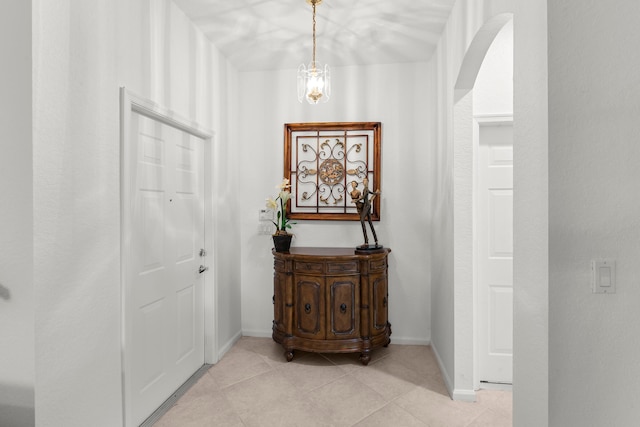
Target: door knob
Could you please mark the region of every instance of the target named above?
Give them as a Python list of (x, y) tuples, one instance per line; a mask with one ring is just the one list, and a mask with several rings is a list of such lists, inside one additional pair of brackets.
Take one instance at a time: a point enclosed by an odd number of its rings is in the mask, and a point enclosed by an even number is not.
[(208, 268), (208, 267), (203, 266), (205, 265), (200, 265), (199, 269), (199, 273), (201, 274), (209, 269)]

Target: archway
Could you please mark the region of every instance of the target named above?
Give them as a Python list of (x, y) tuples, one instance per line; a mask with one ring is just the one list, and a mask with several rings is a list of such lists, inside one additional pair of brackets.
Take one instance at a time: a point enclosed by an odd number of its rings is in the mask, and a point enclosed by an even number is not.
[(452, 396), (454, 400), (475, 401), (475, 391), (479, 386), (477, 349), (476, 298), (476, 254), (475, 199), (474, 195), (476, 188), (477, 124), (474, 120), (473, 91), (478, 74), (490, 48), (497, 35), (514, 16), (510, 12), (494, 16), (477, 32), (464, 57), (456, 82), (454, 96), (454, 166), (454, 328), (455, 376)]

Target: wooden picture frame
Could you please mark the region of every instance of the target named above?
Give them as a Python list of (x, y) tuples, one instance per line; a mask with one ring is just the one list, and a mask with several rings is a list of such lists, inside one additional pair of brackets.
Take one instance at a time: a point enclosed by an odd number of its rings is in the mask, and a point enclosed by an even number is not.
[[(287, 205), (287, 217), (291, 219), (310, 220), (360, 220), (356, 208), (349, 195), (352, 188), (351, 182), (356, 181), (358, 190), (363, 190), (363, 178), (368, 178), (370, 192), (379, 190), (381, 177), (381, 122), (327, 122), (325, 123), (290, 123), (284, 125), (284, 177), (289, 179), (291, 184), (291, 198)], [(375, 221), (380, 220), (380, 197), (375, 197), (372, 202), (371, 218)]]

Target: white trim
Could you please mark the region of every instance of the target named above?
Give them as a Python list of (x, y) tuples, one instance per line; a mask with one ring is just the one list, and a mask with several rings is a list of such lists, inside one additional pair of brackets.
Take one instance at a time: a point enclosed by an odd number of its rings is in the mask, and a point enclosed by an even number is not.
[(394, 337), (392, 334), (391, 339), (391, 344), (406, 345), (417, 345), (428, 346), (431, 344), (430, 339), (419, 338), (405, 337)]
[(474, 290), (475, 266), (473, 261), (475, 236), (474, 223), (474, 179), (476, 172), (476, 147), (473, 142), (472, 111), (472, 95), (470, 92), (455, 104), (453, 110), (453, 229), (453, 296), (454, 300), (453, 315), (453, 359), (451, 396), (455, 397), (454, 390), (459, 389), (465, 390), (473, 388), (474, 334), (475, 321)]
[(215, 231), (214, 190), (213, 167), (214, 163), (213, 152), (213, 145), (215, 135), (213, 131), (207, 131), (210, 137), (205, 138), (204, 151), (205, 168), (204, 173), (205, 213), (205, 249), (208, 255), (209, 274), (205, 274), (204, 299), (204, 313), (205, 351), (204, 360), (205, 364), (214, 364), (218, 362), (218, 326), (220, 322), (218, 317), (220, 311), (217, 307), (218, 297), (218, 278), (219, 272), (217, 259), (220, 249), (214, 238), (216, 234)]
[(452, 394), (452, 399), (456, 401), (470, 402), (474, 402), (477, 400), (476, 391), (474, 390), (455, 389)]
[(452, 400), (458, 401), (471, 402), (475, 402), (477, 399), (476, 390), (454, 389), (453, 386), (453, 382), (450, 377), (445, 367), (437, 349), (432, 343), (431, 347), (435, 356), (440, 369), (443, 380), (444, 380), (447, 391)]
[(204, 362), (209, 365), (218, 361), (217, 337), (218, 321), (216, 276), (217, 270), (215, 262), (217, 250), (214, 239), (212, 153), (212, 147), (214, 132), (201, 126), (197, 123), (184, 118), (168, 109), (132, 93), (122, 86), (120, 92), (120, 212), (121, 216), (120, 231), (120, 259), (121, 321), (120, 327), (121, 335), (121, 356), (122, 370), (121, 374), (123, 407), (123, 425), (130, 425), (128, 411), (130, 404), (129, 390), (131, 390), (129, 371), (130, 361), (125, 351), (128, 347), (126, 331), (127, 325), (126, 321), (128, 298), (126, 285), (130, 266), (128, 252), (131, 247), (131, 208), (127, 202), (131, 197), (130, 184), (131, 156), (125, 153), (130, 146), (129, 136), (131, 112), (135, 112), (193, 135), (204, 140), (205, 170), (204, 184), (205, 224), (205, 249), (213, 261), (210, 270), (213, 274), (204, 274)]
[(502, 114), (492, 114), (478, 115), (474, 115), (473, 118), (475, 122), (478, 126), (482, 126), (491, 125), (493, 126), (501, 124), (508, 124), (512, 125), (514, 120), (513, 118), (513, 114), (507, 113)]
[(453, 383), (450, 377), (435, 345), (431, 344), (432, 349), (436, 358), (440, 371), (449, 395), (453, 397)]
[(272, 336), (273, 331), (271, 330), (247, 330), (243, 329), (241, 335), (244, 336), (262, 338), (271, 338)]
[(237, 341), (238, 341), (244, 336), (242, 332), (237, 332), (228, 342), (221, 346), (218, 355), (218, 361), (222, 359), (226, 353), (230, 351)]
[(495, 119), (497, 116), (482, 115), (473, 116), (472, 125), (473, 162), (474, 168), (472, 180), (472, 237), (473, 241), (472, 246), (472, 253), (473, 275), (472, 282), (473, 302), (473, 338), (472, 382), (473, 386), (477, 391), (479, 384), (479, 352), (478, 327), (479, 323), (478, 302), (478, 256), (479, 252), (478, 225), (478, 205), (479, 201), (478, 184), (478, 173), (479, 143), (480, 127), (489, 123), (489, 120)]

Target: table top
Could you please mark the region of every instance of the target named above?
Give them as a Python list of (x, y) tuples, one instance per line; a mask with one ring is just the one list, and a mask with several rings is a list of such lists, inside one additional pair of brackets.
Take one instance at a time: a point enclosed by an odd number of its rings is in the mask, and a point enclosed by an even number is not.
[[(289, 252), (277, 253), (282, 255), (307, 256), (333, 257), (348, 256), (364, 256), (368, 255), (361, 252), (356, 253), (356, 248), (352, 247), (291, 247)], [(388, 248), (385, 248), (380, 251), (372, 251), (370, 255), (373, 255), (381, 253), (388, 253), (392, 251)]]

